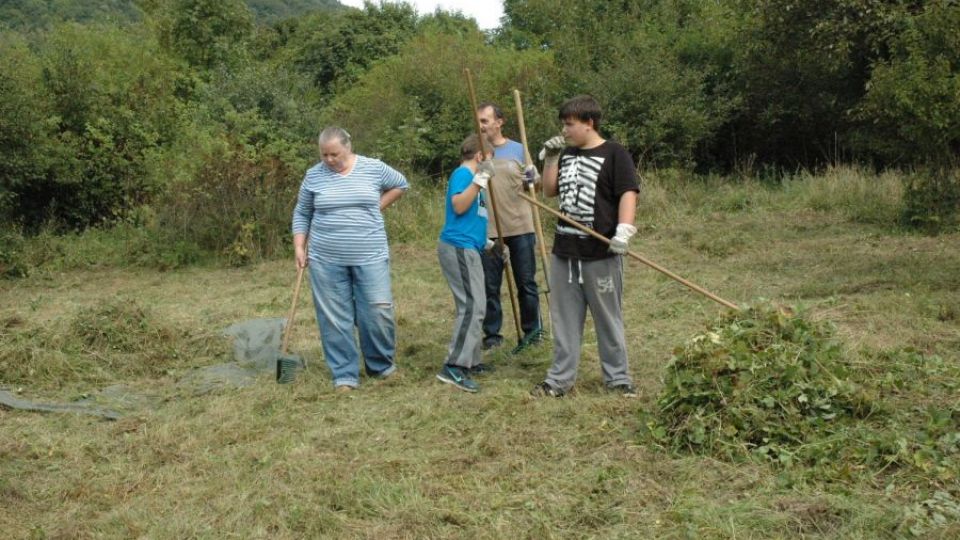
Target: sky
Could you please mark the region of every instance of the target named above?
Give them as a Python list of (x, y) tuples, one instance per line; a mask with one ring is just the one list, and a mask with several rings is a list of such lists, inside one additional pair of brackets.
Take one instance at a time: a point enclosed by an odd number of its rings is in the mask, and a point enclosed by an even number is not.
[[(433, 13), (438, 6), (447, 11), (460, 11), (466, 16), (474, 18), (481, 29), (491, 29), (500, 26), (499, 18), (503, 15), (503, 8), (502, 1), (482, 0), (439, 0), (435, 1), (421, 0), (404, 0), (409, 4), (413, 5), (420, 15)], [(340, 3), (348, 6), (363, 7), (363, 0), (340, 0)]]

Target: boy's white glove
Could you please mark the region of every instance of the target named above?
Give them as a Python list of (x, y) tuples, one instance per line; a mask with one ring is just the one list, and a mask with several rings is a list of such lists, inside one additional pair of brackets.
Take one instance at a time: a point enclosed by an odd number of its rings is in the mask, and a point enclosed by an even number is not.
[(631, 224), (621, 223), (617, 225), (615, 236), (610, 240), (609, 251), (613, 253), (623, 255), (628, 251), (628, 245), (631, 238), (637, 231), (636, 227)]
[(500, 254), (504, 264), (509, 263), (509, 249), (505, 244), (498, 239), (497, 240), (487, 239), (484, 249), (492, 255)]
[(490, 176), (488, 173), (481, 171), (476, 173), (473, 177), (472, 182), (477, 185), (482, 189), (487, 189)]
[(546, 141), (543, 145), (538, 156), (540, 160), (545, 162), (545, 164), (555, 163), (559, 160), (559, 155), (566, 146), (565, 138), (561, 135), (557, 135)]
[(484, 160), (486, 161), (479, 162), (477, 166), (477, 171), (487, 173), (489, 177), (493, 177), (495, 174), (495, 169), (493, 164), (491, 160)]

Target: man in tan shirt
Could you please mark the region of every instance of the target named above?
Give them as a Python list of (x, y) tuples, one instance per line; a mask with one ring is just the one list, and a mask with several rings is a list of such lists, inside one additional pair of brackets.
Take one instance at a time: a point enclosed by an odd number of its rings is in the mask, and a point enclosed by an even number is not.
[[(477, 114), (483, 133), (493, 148), (492, 162), (495, 173), (490, 184), (496, 203), (503, 235), (503, 243), (507, 248), (517, 290), (523, 336), (513, 352), (518, 352), (528, 346), (542, 341), (543, 335), (540, 315), (538, 286), (535, 279), (536, 271), (535, 247), (536, 241), (532, 210), (529, 204), (516, 195), (525, 190), (525, 182), (536, 181), (536, 170), (524, 170), (524, 153), (522, 145), (505, 137), (502, 133), (504, 115), (497, 105), (487, 102), (478, 105)], [(503, 320), (500, 293), (504, 268), (504, 258), (495, 250), (487, 250), (482, 256), (487, 301), (483, 329), (484, 333), (483, 348), (488, 349), (499, 346), (504, 342), (501, 330)], [(488, 237), (495, 241), (498, 237), (493, 209), (489, 207)]]

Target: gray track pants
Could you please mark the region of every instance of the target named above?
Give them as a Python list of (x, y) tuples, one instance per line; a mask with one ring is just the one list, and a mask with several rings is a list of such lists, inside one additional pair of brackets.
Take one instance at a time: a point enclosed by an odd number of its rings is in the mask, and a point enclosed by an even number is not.
[(441, 241), (438, 247), (438, 257), (442, 271), (454, 296), (456, 308), (456, 318), (445, 364), (468, 368), (481, 363), (482, 327), (486, 304), (484, 274), (479, 251), (471, 249), (458, 248)]
[(545, 380), (554, 387), (567, 391), (572, 388), (576, 380), (587, 308), (589, 308), (597, 334), (598, 350), (604, 383), (608, 386), (631, 382), (628, 372), (627, 356), (622, 311), (622, 258), (618, 256), (595, 261), (583, 261), (561, 258), (553, 254), (551, 258), (549, 282), (551, 286), (550, 303), (554, 345), (554, 359)]

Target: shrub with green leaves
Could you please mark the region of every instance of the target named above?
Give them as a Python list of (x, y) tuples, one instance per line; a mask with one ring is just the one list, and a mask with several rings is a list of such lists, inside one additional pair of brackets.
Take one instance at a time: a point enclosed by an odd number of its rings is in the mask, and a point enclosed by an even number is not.
[(761, 303), (738, 312), (730, 312), (707, 330), (676, 349), (668, 365), (664, 389), (658, 401), (658, 413), (652, 427), (654, 437), (673, 450), (713, 455), (723, 459), (740, 458), (752, 455), (772, 460), (785, 466), (798, 462), (818, 461), (824, 456), (812, 450), (811, 443), (829, 437), (853, 420), (871, 413), (874, 407), (864, 391), (851, 378), (844, 351), (830, 323), (814, 321), (787, 308)]
[(922, 230), (930, 234), (939, 234), (957, 226), (960, 221), (960, 170), (941, 167), (917, 172), (909, 176), (905, 192), (901, 221), (907, 227)]

